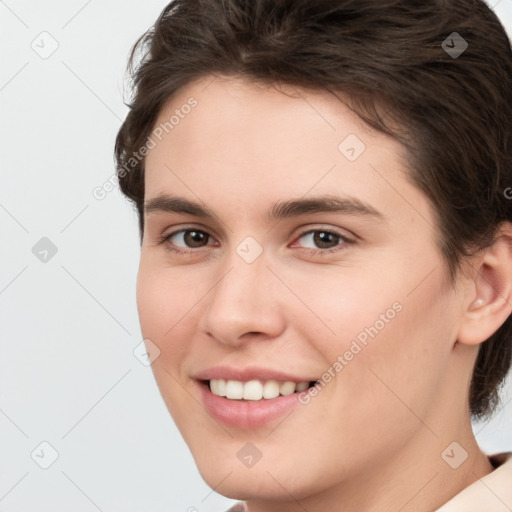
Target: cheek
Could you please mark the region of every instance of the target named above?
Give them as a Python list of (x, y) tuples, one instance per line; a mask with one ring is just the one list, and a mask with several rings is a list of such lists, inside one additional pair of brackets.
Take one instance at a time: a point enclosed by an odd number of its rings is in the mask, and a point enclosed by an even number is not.
[[(424, 283), (425, 273), (420, 261), (414, 265), (396, 264), (381, 265), (378, 272), (334, 272), (329, 276), (320, 274), (294, 283), (301, 298), (318, 316), (308, 315), (310, 326), (307, 332), (327, 363), (325, 378), (335, 381), (339, 400), (383, 409), (404, 409), (405, 415), (410, 414), (402, 402), (408, 405), (419, 403), (424, 413), (435, 398), (435, 390), (441, 383), (453, 343), (454, 329), (454, 302), (439, 273), (433, 274)], [(300, 322), (305, 327), (306, 321), (304, 317)]]
[(166, 269), (152, 261), (150, 257), (142, 255), (137, 278), (137, 305), (142, 334), (144, 338), (149, 338), (160, 348), (162, 359), (171, 363), (173, 367), (177, 366), (187, 345), (184, 334), (194, 313), (194, 306), (198, 301), (201, 291), (197, 279), (192, 286), (187, 286), (184, 282), (183, 272), (178, 269)]
[(137, 278), (137, 304), (142, 336), (156, 344), (160, 351), (160, 355), (153, 362), (151, 366), (158, 387), (169, 412), (180, 429), (182, 421), (188, 417), (197, 414), (195, 401), (190, 400), (189, 392), (184, 387), (184, 377), (182, 373), (182, 364), (189, 351), (191, 333), (190, 328), (195, 324), (193, 320), (194, 306), (197, 302), (199, 290), (193, 286), (186, 286), (183, 280), (183, 272), (178, 269), (165, 268), (160, 264), (142, 253)]
[(287, 275), (287, 281), (300, 301), (291, 296), (286, 307), (293, 316), (289, 318), (294, 326), (300, 326), (301, 330), (316, 347), (330, 361), (336, 360), (337, 356), (352, 348), (356, 352), (358, 347), (353, 347), (352, 342), (356, 340), (364, 347), (375, 336), (380, 336), (400, 315), (398, 310), (402, 309), (399, 299), (400, 294), (383, 277), (379, 283), (374, 273), (358, 271), (354, 268), (333, 268)]
[[(441, 283), (437, 283), (430, 289), (426, 286), (409, 295), (405, 292), (387, 297), (371, 315), (366, 317), (366, 324), (360, 334), (364, 334), (365, 343), (361, 343), (357, 334), (352, 340), (361, 348), (343, 370), (337, 391), (342, 400), (348, 402), (355, 417), (359, 417), (362, 424), (373, 424), (378, 417), (380, 428), (383, 432), (394, 432), (398, 428), (411, 432), (420, 425), (418, 418), (427, 418), (441, 392), (453, 343), (453, 304), (448, 295), (440, 297)], [(394, 303), (393, 312), (387, 307)]]

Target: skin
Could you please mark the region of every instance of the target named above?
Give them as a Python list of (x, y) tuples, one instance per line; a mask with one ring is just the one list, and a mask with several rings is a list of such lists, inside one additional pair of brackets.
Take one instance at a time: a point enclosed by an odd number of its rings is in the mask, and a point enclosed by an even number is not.
[[(146, 213), (137, 288), (138, 309), (143, 336), (159, 347), (160, 355), (151, 365), (163, 399), (191, 451), (204, 480), (222, 495), (247, 501), (250, 512), (291, 511), (432, 511), (492, 469), (486, 456), (479, 449), (472, 434), (466, 396), (479, 344), (497, 329), (510, 314), (511, 266), (510, 244), (498, 243), (474, 257), (452, 287), (436, 239), (434, 213), (427, 199), (408, 179), (404, 149), (394, 140), (369, 128), (339, 100), (325, 92), (258, 84), (234, 77), (203, 77), (177, 92), (160, 112), (156, 125), (165, 121), (193, 95), (198, 104), (149, 153), (146, 159), (145, 202), (163, 194), (179, 196), (206, 206), (213, 218), (161, 211)], [(319, 379), (350, 346), (357, 335), (398, 302), (403, 308), (307, 405), (298, 405), (288, 417), (251, 430), (221, 425), (204, 409), (193, 377), (198, 371), (221, 364), (242, 368), (254, 365)], [(352, 196), (381, 212), (383, 219), (368, 215), (331, 212), (311, 213), (270, 222), (265, 216), (275, 202), (323, 195)], [(353, 163), (337, 149), (347, 134), (355, 134), (367, 148)], [(247, 236), (253, 237), (264, 251), (253, 263), (246, 263), (235, 250)], [(469, 455), (457, 469), (452, 469), (440, 455), (454, 441)], [(247, 468), (236, 455), (249, 440), (263, 455), (253, 467)], [(163, 237), (187, 228), (204, 232), (203, 245), (188, 247), (180, 233), (162, 243)], [(327, 246), (316, 246), (310, 230), (337, 232)], [(502, 238), (511, 236), (507, 225)], [(459, 447), (453, 456), (463, 457)], [(172, 247), (189, 252), (174, 253)]]

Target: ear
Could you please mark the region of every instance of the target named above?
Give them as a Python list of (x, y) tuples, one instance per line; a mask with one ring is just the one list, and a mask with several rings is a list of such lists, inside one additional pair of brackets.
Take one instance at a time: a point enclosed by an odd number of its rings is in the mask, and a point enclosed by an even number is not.
[(470, 282), (466, 289), (463, 316), (458, 335), (457, 342), (467, 345), (476, 345), (485, 341), (498, 330), (512, 312), (512, 223), (504, 222), (498, 229), (495, 242), (491, 246), (479, 251), (472, 263), (472, 267), (468, 273)]

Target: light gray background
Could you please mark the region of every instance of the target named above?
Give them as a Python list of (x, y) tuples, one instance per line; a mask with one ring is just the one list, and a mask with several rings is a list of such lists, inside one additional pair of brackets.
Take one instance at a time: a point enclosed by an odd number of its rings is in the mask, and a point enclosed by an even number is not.
[[(132, 43), (154, 22), (167, 1), (44, 1), (0, 0), (0, 157), (2, 178), (0, 190), (0, 325), (2, 330), (0, 364), (0, 423), (2, 447), (0, 461), (0, 512), (177, 511), (223, 512), (233, 502), (214, 493), (205, 485), (161, 398), (149, 367), (144, 366), (132, 353), (142, 339), (137, 318), (135, 287), (139, 250), (136, 213), (116, 188), (101, 201), (94, 198), (91, 191), (113, 177), (113, 140), (127, 110), (123, 103), (124, 69)], [(475, 425), (478, 440), (486, 452), (512, 450), (512, 385), (507, 386), (501, 411), (488, 425)], [(42, 263), (31, 250), (45, 236), (57, 247), (57, 253)], [(512, 0), (492, 1), (492, 5), (512, 34)], [(41, 443), (48, 442), (59, 456), (47, 470), (38, 465), (51, 462), (51, 449)]]

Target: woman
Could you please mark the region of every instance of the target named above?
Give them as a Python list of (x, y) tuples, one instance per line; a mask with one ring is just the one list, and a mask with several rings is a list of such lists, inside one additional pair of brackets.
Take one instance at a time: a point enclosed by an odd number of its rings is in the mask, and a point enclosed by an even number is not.
[(512, 52), (505, 31), (491, 10), (482, 1), (342, 0), (185, 0), (172, 2), (134, 48), (134, 97), (116, 141), (117, 170), (122, 191), (138, 208), (142, 246), (136, 293), (141, 326), (148, 350), (161, 351), (151, 365), (162, 396), (207, 483), (220, 494), (243, 501), (232, 509), (252, 512), (287, 511), (501, 511), (512, 510), (512, 460), (509, 454), (484, 454), (477, 445), (471, 429), (471, 417), (487, 417), (498, 405), (497, 391), (511, 364), (512, 256), (512, 211), (508, 191), (512, 181)]

